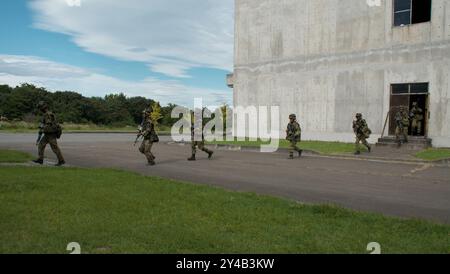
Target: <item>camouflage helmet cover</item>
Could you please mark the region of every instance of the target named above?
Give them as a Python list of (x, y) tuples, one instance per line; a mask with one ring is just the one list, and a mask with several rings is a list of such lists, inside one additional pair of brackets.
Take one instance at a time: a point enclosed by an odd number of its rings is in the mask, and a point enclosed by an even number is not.
[(143, 112), (143, 114), (151, 114), (152, 113), (152, 109), (153, 108), (150, 107), (146, 108)]
[(48, 104), (45, 102), (44, 101), (40, 101), (37, 105), (37, 108), (40, 110), (48, 108)]
[(357, 119), (358, 117), (362, 117), (362, 114), (361, 113), (357, 113), (356, 115)]
[(291, 114), (290, 116), (289, 114), (289, 119), (296, 119), (297, 118), (295, 114)]

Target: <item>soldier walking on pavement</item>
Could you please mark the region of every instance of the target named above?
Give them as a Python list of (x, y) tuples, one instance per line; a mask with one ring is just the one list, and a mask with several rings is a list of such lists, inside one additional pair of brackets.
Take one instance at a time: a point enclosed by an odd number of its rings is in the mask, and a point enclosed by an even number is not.
[(361, 143), (368, 148), (369, 154), (371, 151), (371, 147), (367, 141), (367, 140), (370, 136), (371, 132), (372, 133), (368, 126), (366, 121), (363, 117), (361, 113), (357, 113), (356, 115), (356, 119), (353, 123), (353, 129), (356, 136), (355, 150), (355, 155), (357, 155), (361, 154), (360, 146), (360, 142)]
[[(205, 147), (205, 139), (204, 137), (202, 121), (196, 121), (195, 117), (194, 112), (191, 112), (191, 148), (192, 154), (190, 158), (188, 158), (188, 161), (196, 161), (196, 154), (197, 148), (204, 152), (208, 154), (208, 159), (211, 159), (214, 152), (210, 150)], [(202, 112), (202, 117), (203, 115), (203, 110)]]
[(40, 101), (38, 105), (38, 109), (43, 113), (43, 116), (39, 128), (39, 136), (36, 144), (38, 147), (38, 159), (32, 162), (43, 165), (44, 161), (44, 154), (46, 146), (50, 144), (52, 150), (56, 155), (58, 159), (56, 166), (61, 166), (65, 164), (65, 161), (57, 143), (57, 139), (59, 139), (62, 133), (62, 130), (56, 119), (56, 117), (53, 113), (49, 111), (48, 105), (44, 102)]
[(138, 140), (140, 136), (144, 138), (139, 149), (140, 152), (146, 156), (148, 163), (148, 165), (153, 166), (155, 165), (155, 161), (156, 157), (153, 155), (152, 151), (153, 144), (159, 142), (159, 138), (156, 133), (154, 124), (151, 120), (151, 116), (152, 110), (148, 108), (143, 111), (143, 121), (140, 127), (137, 140)]
[(291, 114), (289, 117), (290, 121), (288, 125), (287, 126), (287, 131), (286, 129), (287, 136), (286, 138), (290, 143), (289, 159), (294, 159), (294, 152), (298, 152), (300, 158), (302, 155), (303, 150), (301, 150), (298, 146), (297, 148), (297, 143), (301, 141), (301, 129), (300, 124), (296, 121), (297, 118), (295, 114)]
[(395, 135), (396, 133), (396, 143), (397, 141), (399, 148), (402, 144), (401, 136), (402, 138), (403, 136), (403, 143), (408, 143), (408, 138), (409, 124), (410, 122), (408, 113), (405, 107), (401, 107), (399, 112), (397, 112), (395, 116), (396, 128)]

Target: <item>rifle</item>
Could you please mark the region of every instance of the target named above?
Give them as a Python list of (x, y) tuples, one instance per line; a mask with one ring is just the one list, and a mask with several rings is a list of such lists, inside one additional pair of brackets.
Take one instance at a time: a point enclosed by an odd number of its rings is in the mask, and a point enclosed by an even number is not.
[(134, 146), (136, 146), (136, 145), (141, 137), (142, 137), (142, 133), (143, 127), (141, 126), (143, 125), (139, 126), (138, 131), (138, 133), (134, 143)]
[(43, 134), (44, 125), (42, 122), (39, 126), (38, 139), (37, 137), (36, 145), (40, 145), (39, 144), (42, 138)]
[(41, 140), (43, 135), (42, 131), (39, 131), (38, 136), (36, 143), (36, 145), (40, 145), (39, 144)]

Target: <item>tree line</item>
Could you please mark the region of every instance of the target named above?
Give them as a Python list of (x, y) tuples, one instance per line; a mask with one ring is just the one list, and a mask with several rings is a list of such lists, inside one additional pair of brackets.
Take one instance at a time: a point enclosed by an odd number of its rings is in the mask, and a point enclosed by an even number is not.
[(58, 121), (62, 123), (66, 122), (80, 124), (92, 123), (100, 125), (119, 127), (123, 126), (134, 125), (141, 123), (142, 117), (142, 110), (150, 106), (156, 106), (160, 108), (160, 119), (159, 124), (165, 126), (172, 126), (177, 119), (171, 119), (171, 112), (177, 105), (171, 104), (162, 107), (158, 102), (142, 97), (127, 97), (123, 93), (106, 95), (105, 97), (85, 97), (78, 93), (69, 91), (64, 91), (50, 92), (43, 88), (28, 84), (23, 84), (14, 88), (7, 85), (0, 85), (0, 115), (4, 119), (12, 121), (17, 120), (29, 122), (37, 122), (39, 118), (39, 114), (36, 106), (39, 101), (45, 101), (53, 112), (57, 114)]

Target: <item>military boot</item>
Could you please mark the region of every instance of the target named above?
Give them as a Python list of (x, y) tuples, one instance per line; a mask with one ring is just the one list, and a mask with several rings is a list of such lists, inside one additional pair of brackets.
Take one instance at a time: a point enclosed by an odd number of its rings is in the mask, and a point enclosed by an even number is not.
[(196, 158), (195, 154), (191, 154), (193, 155), (189, 158), (188, 157), (188, 161), (196, 161)]
[(33, 163), (43, 165), (44, 163), (45, 162), (41, 159), (36, 159), (38, 160), (34, 160), (32, 161)]
[(208, 159), (211, 159), (213, 154), (215, 153), (211, 151), (209, 152), (208, 153)]
[(148, 161), (148, 165), (150, 166), (154, 166), (156, 163), (153, 161)]
[(302, 157), (303, 151), (304, 150), (300, 150), (298, 151), (299, 157)]
[(60, 167), (66, 164), (66, 162), (64, 161), (60, 161), (54, 166)]
[(371, 153), (372, 149), (371, 146), (366, 147), (368, 148), (368, 152)]
[(294, 159), (294, 155), (292, 153), (290, 154), (288, 159), (293, 160)]

